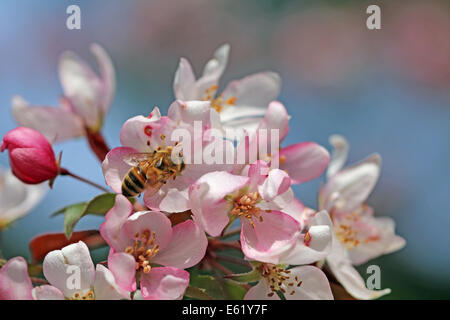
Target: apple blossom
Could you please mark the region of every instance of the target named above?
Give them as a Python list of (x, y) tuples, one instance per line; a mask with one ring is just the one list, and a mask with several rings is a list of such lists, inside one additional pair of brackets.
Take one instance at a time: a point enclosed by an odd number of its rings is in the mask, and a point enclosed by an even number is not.
[[(270, 162), (272, 167), (277, 167), (289, 173), (292, 185), (309, 181), (318, 177), (324, 172), (328, 165), (329, 161), (329, 154), (326, 149), (314, 142), (305, 142), (299, 143), (285, 147), (280, 150), (272, 150), (273, 143), (270, 140), (272, 139), (271, 130), (277, 130), (279, 139), (279, 145), (283, 142), (289, 131), (289, 121), (290, 117), (282, 103), (276, 101), (272, 101), (269, 106), (266, 114), (259, 124), (256, 132), (247, 136), (241, 140), (237, 148), (237, 154), (243, 154), (248, 155), (244, 162), (248, 164), (258, 159)], [(237, 160), (237, 165), (235, 170), (239, 171), (243, 168), (242, 161)]]
[[(161, 116), (159, 109), (155, 107), (148, 117), (136, 116), (126, 121), (122, 128), (120, 135), (121, 147), (114, 148), (107, 155), (102, 166), (106, 182), (115, 192), (122, 193), (122, 180), (132, 166), (125, 160), (131, 155), (137, 153), (145, 153), (149, 154), (158, 151), (166, 151), (171, 154), (179, 150), (184, 166), (180, 174), (169, 180), (163, 186), (147, 185), (144, 194), (144, 202), (150, 209), (168, 212), (181, 212), (189, 210), (188, 197), (188, 187), (206, 172), (217, 170), (231, 170), (232, 165), (220, 164), (200, 165), (192, 164), (199, 154), (203, 160), (203, 147), (216, 142), (224, 142), (213, 137), (207, 139), (204, 134), (215, 125), (210, 122), (211, 107), (209, 102), (195, 101), (176, 101), (169, 107), (168, 116)], [(185, 130), (189, 139), (178, 142), (174, 136), (180, 130)], [(233, 148), (230, 143), (224, 145)], [(194, 126), (197, 122), (201, 127)]]
[(67, 246), (59, 250), (52, 251), (46, 255), (43, 264), (43, 272), (50, 285), (44, 285), (33, 288), (30, 276), (28, 274), (28, 265), (24, 258), (18, 257), (9, 260), (0, 270), (0, 300), (114, 300), (129, 299), (129, 293), (118, 286), (112, 273), (107, 268), (100, 264), (95, 268), (90, 255), (89, 250), (84, 242), (81, 241)]
[[(129, 292), (118, 286), (117, 282), (113, 274), (107, 268), (100, 264), (94, 267), (88, 248), (84, 242), (81, 241), (67, 246), (59, 250), (52, 251), (46, 255), (43, 264), (43, 274), (50, 284), (34, 288), (32, 293), (35, 300), (61, 300), (65, 299), (74, 300), (114, 300), (129, 299)], [(79, 279), (71, 280), (75, 277), (79, 277)]]
[[(60, 108), (32, 107), (21, 97), (13, 97), (13, 115), (22, 126), (7, 133), (1, 142), (1, 151), (8, 149), (12, 172), (0, 172), (0, 230), (32, 209), (44, 194), (43, 182), (50, 179), (50, 186), (57, 174), (71, 177), (104, 191), (89, 201), (68, 205), (55, 213), (64, 215), (64, 233), (48, 234), (36, 237), (29, 243), (34, 266), (39, 270), (41, 259), (45, 279), (30, 277), (27, 262), (21, 257), (0, 261), (0, 299), (54, 300), (133, 299), (157, 300), (242, 298), (249, 299), (334, 299), (328, 279), (339, 282), (356, 299), (371, 299), (384, 295), (391, 290), (369, 290), (354, 266), (402, 248), (406, 241), (395, 234), (393, 219), (374, 217), (374, 210), (365, 204), (379, 177), (381, 158), (375, 154), (352, 166), (343, 169), (348, 153), (348, 144), (342, 136), (331, 136), (330, 141), (334, 148), (331, 158), (327, 150), (314, 142), (303, 142), (280, 148), (288, 133), (290, 117), (282, 103), (274, 100), (280, 92), (280, 77), (272, 72), (261, 72), (230, 83), (218, 94), (219, 81), (226, 67), (230, 48), (226, 45), (221, 46), (207, 63), (201, 77), (197, 79), (188, 60), (181, 58), (172, 87), (176, 97), (164, 117), (156, 106), (148, 116), (134, 116), (124, 123), (120, 132), (120, 147), (110, 150), (99, 132), (115, 91), (115, 75), (111, 60), (101, 47), (94, 44), (91, 48), (99, 67), (99, 76), (74, 53), (66, 52), (61, 57), (59, 71), (63, 92)], [(106, 183), (114, 192), (63, 167), (56, 159), (50, 142), (61, 141), (84, 135), (100, 161)], [(293, 195), (292, 185), (306, 182), (321, 176), (328, 166), (327, 180), (319, 192), (318, 210), (309, 208)], [(89, 213), (106, 217), (98, 230), (73, 231), (79, 220)], [(94, 266), (88, 246), (92, 248), (100, 245), (109, 247), (108, 260)], [(229, 264), (253, 269), (249, 273), (235, 274)], [(144, 203), (130, 198), (142, 194)], [(238, 255), (229, 256), (227, 250), (237, 250)], [(231, 242), (227, 240), (240, 234), (239, 241)], [(32, 287), (43, 282), (49, 284)]]
[(380, 174), (381, 157), (377, 154), (371, 155), (366, 159), (352, 166), (342, 169), (348, 153), (348, 144), (342, 136), (331, 136), (330, 141), (335, 148), (328, 173), (329, 180), (320, 191), (319, 198), (319, 208), (328, 210), (331, 215), (334, 229), (332, 251), (325, 261), (337, 279), (352, 296), (359, 299), (374, 299), (390, 292), (389, 288), (376, 291), (367, 289), (362, 278), (353, 266), (361, 264), (379, 256), (399, 250), (405, 245), (405, 240), (395, 234), (395, 224), (391, 218), (383, 217), (375, 217), (373, 209), (364, 203), (375, 186)]
[(193, 219), (208, 233), (212, 236), (218, 236), (230, 222), (240, 217), (241, 225), (241, 244), (243, 252), (248, 258), (264, 262), (277, 263), (279, 259), (279, 255), (295, 244), (296, 240), (300, 233), (299, 223), (289, 215), (283, 212), (283, 208), (287, 207), (294, 197), (290, 186), (290, 178), (284, 171), (277, 169), (270, 170), (265, 162), (259, 161), (248, 167), (248, 172), (246, 176), (239, 176), (224, 172), (213, 172), (205, 174), (195, 184), (190, 187), (189, 194)]
[(30, 278), (28, 274), (28, 268), (27, 263), (24, 258), (20, 257), (16, 257), (9, 260), (0, 270), (0, 300), (33, 300), (32, 293), (33, 286)]
[(15, 176), (25, 183), (30, 184), (37, 184), (47, 180), (54, 179), (58, 174), (58, 165), (51, 145), (41, 133), (33, 129), (24, 127), (19, 127), (8, 132), (3, 139), (0, 149), (2, 152), (8, 148), (11, 168)]
[(259, 282), (247, 292), (245, 299), (279, 299), (278, 294), (280, 291), (286, 299), (300, 300), (309, 299), (333, 299), (333, 297), (328, 280), (324, 273), (318, 268), (313, 266), (299, 266), (313, 263), (324, 259), (330, 252), (332, 244), (332, 223), (328, 214), (326, 211), (317, 212), (307, 208), (298, 200), (294, 199), (284, 211), (290, 214), (299, 224), (301, 232), (298, 236), (295, 244), (287, 248), (284, 252), (278, 253), (278, 258), (276, 264), (268, 263), (252, 262), (254, 267), (254, 271), (258, 273)]
[(46, 184), (31, 185), (25, 184), (15, 177), (11, 170), (7, 170), (0, 168), (0, 230), (6, 227), (15, 220), (21, 218), (34, 208), (46, 194), (47, 188)]
[(319, 268), (312, 266), (300, 266), (287, 269), (285, 265), (276, 265), (261, 263), (256, 268), (261, 274), (260, 279), (256, 285), (249, 289), (244, 299), (249, 300), (265, 300), (269, 299), (276, 300), (281, 300), (276, 292), (281, 292), (286, 300), (333, 300), (333, 296), (331, 290), (327, 277)]
[(115, 92), (115, 74), (113, 65), (110, 58), (102, 47), (97, 44), (92, 44), (91, 49), (99, 67), (100, 77), (95, 73), (88, 64), (83, 61), (74, 53), (69, 51), (62, 53), (59, 64), (59, 76), (63, 91), (63, 97), (59, 108), (47, 107), (33, 107), (20, 96), (15, 96), (12, 100), (12, 112), (19, 125), (33, 128), (41, 132), (52, 142), (61, 141), (85, 135), (88, 132), (94, 134), (101, 129), (104, 117), (108, 111)]
[(191, 220), (187, 220), (172, 227), (170, 220), (164, 213), (153, 211), (143, 211), (134, 213), (133, 205), (122, 195), (117, 195), (114, 207), (107, 213), (105, 222), (101, 226), (99, 231), (111, 248), (108, 259), (108, 266), (116, 278), (118, 283), (124, 290), (133, 291), (137, 290), (136, 277), (140, 278), (140, 289), (143, 298), (151, 300), (158, 299), (168, 300), (181, 299), (189, 283), (189, 273), (184, 270), (198, 263), (205, 255), (207, 244), (207, 239), (203, 231)]
[(176, 98), (182, 100), (203, 100), (211, 102), (211, 106), (220, 116), (220, 120), (224, 128), (245, 128), (249, 130), (257, 124), (260, 118), (264, 116), (269, 103), (277, 97), (280, 91), (281, 83), (279, 75), (273, 72), (261, 72), (247, 76), (242, 79), (230, 82), (221, 94), (217, 94), (220, 79), (227, 65), (230, 47), (227, 43), (216, 50), (213, 58), (206, 63), (201, 77), (196, 79), (192, 68), (189, 62), (185, 58), (181, 58), (174, 79), (173, 87)]

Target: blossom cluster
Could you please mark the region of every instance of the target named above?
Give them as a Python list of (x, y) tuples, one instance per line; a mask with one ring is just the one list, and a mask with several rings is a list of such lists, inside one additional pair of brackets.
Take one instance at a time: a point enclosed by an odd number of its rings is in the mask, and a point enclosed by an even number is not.
[[(201, 76), (197, 79), (188, 60), (181, 58), (173, 83), (175, 99), (164, 116), (157, 107), (127, 120), (120, 131), (121, 146), (109, 149), (101, 134), (102, 124), (113, 98), (115, 89), (115, 71), (110, 58), (101, 46), (93, 45), (92, 50), (99, 67), (99, 75), (75, 54), (68, 51), (61, 56), (59, 71), (63, 92), (60, 108), (32, 106), (19, 96), (13, 98), (12, 113), (20, 126), (6, 134), (1, 145), (1, 151), (8, 150), (12, 173), (5, 173), (1, 187), (13, 196), (1, 197), (0, 227), (4, 227), (30, 210), (44, 194), (46, 180), (52, 187), (57, 176), (68, 175), (108, 192), (85, 204), (63, 209), (67, 239), (45, 251), (41, 246), (43, 278), (32, 277), (25, 258), (16, 257), (4, 262), (0, 272), (0, 299), (130, 299), (167, 300), (189, 298), (205, 299), (213, 297), (195, 278), (199, 273), (218, 284), (229, 283), (246, 299), (338, 299), (333, 287), (342, 286), (351, 297), (358, 299), (373, 299), (389, 293), (389, 289), (370, 290), (354, 267), (376, 257), (399, 250), (406, 242), (394, 233), (394, 222), (389, 218), (376, 217), (366, 202), (380, 176), (381, 158), (377, 153), (351, 166), (345, 166), (349, 148), (346, 139), (338, 135), (331, 136), (332, 154), (317, 143), (308, 141), (282, 147), (292, 121), (284, 105), (276, 100), (282, 87), (279, 75), (273, 72), (260, 72), (229, 83), (224, 90), (219, 91), (219, 81), (227, 65), (230, 47), (223, 44), (206, 64)], [(51, 144), (78, 137), (85, 137), (95, 155), (99, 158), (108, 190), (74, 174), (62, 166), (62, 159), (54, 154)], [(109, 247), (108, 257), (95, 266), (89, 251), (92, 241), (73, 231), (74, 224), (90, 211), (103, 214), (104, 220), (97, 232), (96, 245)], [(292, 186), (320, 178), (325, 172), (326, 180), (318, 192), (318, 208), (309, 208), (293, 193)], [(226, 266), (233, 263), (248, 269), (246, 273), (238, 273)]]

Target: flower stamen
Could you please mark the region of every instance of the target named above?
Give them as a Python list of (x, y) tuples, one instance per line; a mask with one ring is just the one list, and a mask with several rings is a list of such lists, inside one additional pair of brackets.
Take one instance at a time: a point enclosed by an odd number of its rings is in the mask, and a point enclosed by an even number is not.
[(140, 233), (136, 233), (134, 245), (126, 248), (125, 252), (135, 257), (136, 263), (136, 269), (137, 271), (141, 270), (145, 273), (149, 273), (151, 270), (150, 259), (156, 255), (159, 251), (159, 245), (155, 244), (156, 238), (156, 233), (154, 232), (152, 233), (147, 229)]
[(82, 293), (78, 292), (73, 295), (73, 296), (68, 299), (70, 300), (95, 300), (95, 295), (93, 290), (91, 289), (86, 292), (87, 293)]
[(218, 87), (217, 85), (212, 85), (212, 86), (205, 90), (205, 96), (201, 99), (204, 101), (210, 101), (211, 103), (211, 108), (215, 109), (219, 114), (222, 111), (225, 106), (231, 106), (235, 105), (236, 99), (236, 97), (231, 97), (224, 101), (223, 94), (216, 96), (217, 91)]
[(300, 287), (302, 283), (297, 276), (292, 277), (290, 269), (289, 271), (280, 266), (271, 264), (262, 264), (260, 268), (261, 268), (261, 273), (267, 282), (271, 291), (266, 296), (271, 297), (279, 291), (280, 291), (284, 294), (287, 294), (287, 290), (289, 287), (289, 295), (295, 294), (295, 290), (290, 290), (295, 286)]
[(261, 198), (258, 192), (252, 192), (254, 193), (245, 194), (238, 198), (234, 200), (234, 206), (231, 211), (231, 215), (236, 216), (240, 218), (245, 218), (249, 220), (254, 229), (254, 224), (253, 217), (255, 217), (261, 222), (264, 220), (260, 214), (261, 209), (255, 206)]

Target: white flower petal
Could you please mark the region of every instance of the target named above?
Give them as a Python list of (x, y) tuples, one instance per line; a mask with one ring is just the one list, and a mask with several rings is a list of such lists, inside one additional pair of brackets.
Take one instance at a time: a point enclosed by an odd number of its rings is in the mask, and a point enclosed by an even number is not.
[(349, 145), (346, 139), (342, 136), (336, 134), (329, 137), (329, 141), (331, 145), (332, 145), (334, 149), (332, 153), (329, 165), (327, 171), (326, 175), (328, 180), (343, 168), (347, 159), (349, 149)]
[(114, 274), (113, 276), (112, 272), (102, 265), (98, 264), (96, 268), (95, 280), (93, 286), (94, 286), (95, 300), (114, 300), (129, 299), (129, 294), (118, 286), (115, 281)]
[(0, 229), (15, 220), (24, 216), (36, 206), (45, 195), (48, 189), (46, 183), (35, 185), (29, 185), (23, 183), (15, 177), (11, 171), (0, 168)]
[(43, 273), (50, 284), (62, 291), (65, 297), (71, 297), (77, 292), (90, 289), (95, 277), (95, 269), (88, 248), (84, 242), (80, 241), (78, 242), (67, 246), (60, 250), (55, 250), (47, 254), (43, 263)]
[(324, 209), (329, 211), (333, 208), (341, 212), (351, 212), (360, 206), (367, 198), (374, 188), (380, 173), (381, 159), (378, 154), (374, 154), (363, 161), (357, 164), (342, 170), (332, 177), (321, 191), (319, 198), (319, 205), (320, 209)]

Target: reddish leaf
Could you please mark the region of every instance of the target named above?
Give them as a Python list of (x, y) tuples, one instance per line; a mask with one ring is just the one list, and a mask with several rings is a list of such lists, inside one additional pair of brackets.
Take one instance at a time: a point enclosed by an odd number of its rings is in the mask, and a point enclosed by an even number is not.
[(30, 241), (29, 246), (32, 257), (34, 261), (40, 261), (44, 259), (45, 255), (51, 251), (60, 249), (68, 245), (76, 242), (81, 241), (85, 242), (88, 247), (93, 248), (99, 247), (107, 244), (100, 235), (99, 231), (95, 230), (88, 230), (86, 231), (73, 232), (73, 233), (69, 240), (64, 233), (51, 233), (40, 235), (34, 238)]

